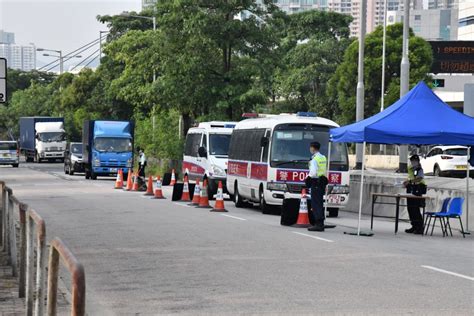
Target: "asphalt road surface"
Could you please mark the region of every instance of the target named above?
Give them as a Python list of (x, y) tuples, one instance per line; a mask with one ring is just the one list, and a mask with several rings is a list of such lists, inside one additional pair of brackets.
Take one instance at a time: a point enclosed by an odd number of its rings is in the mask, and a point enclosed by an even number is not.
[(227, 214), (215, 213), (170, 201), (170, 188), (165, 188), (166, 201), (144, 198), (142, 193), (113, 190), (114, 179), (85, 180), (83, 175), (65, 176), (61, 164), (23, 164), (18, 168), (0, 167), (0, 179), (5, 180), (19, 198), (38, 211), (46, 221), (48, 241), (57, 235), (68, 245), (85, 268), (87, 287), (87, 310), (90, 315), (154, 315), (159, 314), (216, 315), (263, 314), (272, 315), (331, 314), (360, 315), (401, 314), (424, 315), (474, 315), (474, 245), (472, 237), (463, 238), (458, 232), (454, 237), (442, 238), (439, 231), (435, 237), (412, 236), (402, 232), (409, 225), (402, 223), (399, 235), (393, 235), (393, 221), (378, 220), (374, 237), (345, 236), (344, 231), (352, 231), (356, 223), (354, 214), (342, 212), (339, 218), (329, 220), (339, 226), (323, 233), (312, 233), (305, 229), (280, 226), (279, 216), (263, 215), (255, 208), (236, 209), (230, 201), (226, 201)]

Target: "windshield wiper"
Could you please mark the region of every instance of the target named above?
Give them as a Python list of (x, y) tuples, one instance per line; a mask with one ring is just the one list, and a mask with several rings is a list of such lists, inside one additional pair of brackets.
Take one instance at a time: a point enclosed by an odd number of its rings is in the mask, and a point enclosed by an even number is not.
[(309, 159), (307, 160), (298, 160), (282, 161), (280, 162), (272, 161), (272, 163), (275, 163), (275, 166), (279, 166), (284, 164), (295, 163), (308, 163)]

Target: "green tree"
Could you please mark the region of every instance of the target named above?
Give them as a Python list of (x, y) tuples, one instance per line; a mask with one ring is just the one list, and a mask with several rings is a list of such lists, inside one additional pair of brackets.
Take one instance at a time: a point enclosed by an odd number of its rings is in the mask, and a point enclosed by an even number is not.
[[(336, 72), (329, 82), (328, 96), (330, 100), (339, 104), (340, 110), (339, 123), (346, 124), (355, 122), (358, 52), (358, 42), (354, 41), (345, 52), (343, 63), (338, 66)], [(365, 93), (365, 117), (369, 117), (378, 112), (380, 108), (381, 88), (382, 42), (382, 27), (378, 27), (375, 31), (367, 35), (365, 43), (365, 57), (364, 61), (365, 67), (364, 75)], [(402, 47), (402, 40), (403, 28), (402, 24), (396, 24), (387, 27), (387, 47), (385, 84), (386, 88), (385, 106), (392, 104), (399, 99), (399, 79)], [(429, 44), (423, 39), (418, 37), (410, 30), (409, 51), (410, 65), (410, 85), (414, 86), (418, 81), (428, 79), (432, 60), (432, 52)]]

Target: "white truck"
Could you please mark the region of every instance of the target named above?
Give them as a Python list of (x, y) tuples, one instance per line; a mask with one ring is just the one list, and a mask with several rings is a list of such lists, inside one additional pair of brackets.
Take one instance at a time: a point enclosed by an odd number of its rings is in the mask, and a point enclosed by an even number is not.
[(25, 156), (26, 162), (30, 162), (34, 161), (39, 163), (44, 160), (54, 160), (59, 159), (63, 162), (66, 143), (64, 124), (64, 118), (42, 117), (22, 117), (20, 120), (20, 150)]

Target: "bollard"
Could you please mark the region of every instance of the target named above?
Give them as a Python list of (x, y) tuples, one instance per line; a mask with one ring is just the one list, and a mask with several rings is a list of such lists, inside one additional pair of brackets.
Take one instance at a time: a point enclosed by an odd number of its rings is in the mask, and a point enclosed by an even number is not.
[(85, 316), (85, 291), (86, 287), (85, 280), (85, 275), (83, 267), (62, 241), (56, 237), (50, 244), (50, 249), (48, 269), (48, 283), (47, 308), (48, 316), (55, 316), (57, 313), (57, 295), (58, 283), (59, 259), (61, 258), (71, 275), (72, 291), (72, 297), (71, 316)]
[[(44, 299), (44, 279), (45, 269), (46, 229), (44, 220), (33, 209), (28, 209), (26, 215), (26, 306), (27, 316), (32, 315), (39, 316), (43, 315)], [(36, 247), (37, 251), (36, 258), (36, 283), (34, 283), (34, 236), (35, 226), (36, 228)]]
[(26, 212), (28, 207), (25, 203), (20, 203), (19, 206), (20, 228), (20, 249), (19, 280), (19, 298), (25, 298), (26, 280)]

